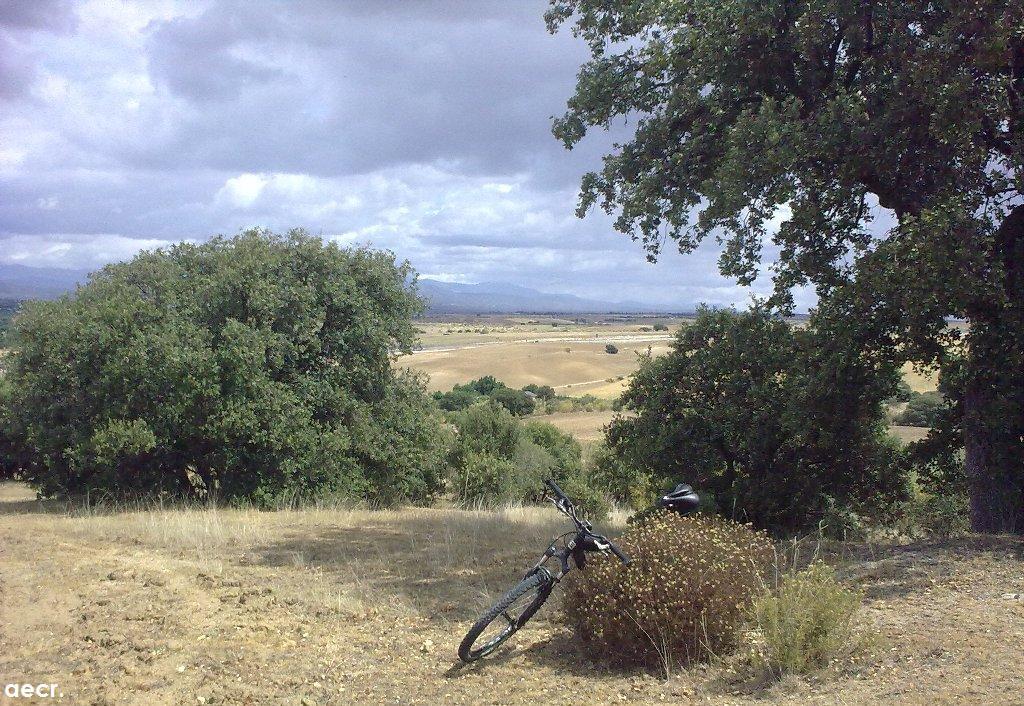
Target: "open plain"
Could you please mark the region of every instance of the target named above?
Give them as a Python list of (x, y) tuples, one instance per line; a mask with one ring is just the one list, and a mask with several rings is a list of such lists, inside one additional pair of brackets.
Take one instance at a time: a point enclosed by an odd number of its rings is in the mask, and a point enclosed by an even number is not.
[[(448, 391), (455, 386), (489, 374), (512, 387), (534, 384), (552, 386), (559, 395), (577, 397), (589, 395), (611, 402), (623, 392), (642, 355), (658, 356), (668, 352), (673, 338), (687, 317), (631, 317), (627, 316), (579, 318), (508, 316), (474, 316), (419, 321), (420, 348), (411, 355), (400, 358), (397, 364), (427, 374), (430, 391)], [(587, 443), (599, 440), (614, 411), (559, 412), (537, 416)], [(931, 371), (906, 365), (903, 370), (904, 379), (914, 392), (924, 392), (938, 388), (937, 376)], [(904, 443), (920, 440), (927, 434), (927, 428), (894, 425), (890, 431)], [(605, 350), (608, 344), (615, 346), (619, 352), (611, 355)], [(668, 330), (654, 330), (655, 325), (663, 326)]]
[[(766, 683), (751, 678), (726, 661), (677, 669), (671, 674), (609, 669), (593, 663), (561, 623), (558, 591), (537, 617), (504, 648), (478, 665), (461, 668), (454, 655), (459, 639), (482, 607), (512, 584), (564, 522), (549, 508), (515, 508), (491, 513), (429, 508), (374, 512), (332, 507), (272, 512), (202, 508), (103, 509), (38, 503), (22, 485), (4, 484), (0, 489), (0, 668), (4, 683), (57, 683), (62, 696), (46, 702), (77, 704), (534, 704), (622, 703), (725, 704), (1020, 704), (1024, 686), (1024, 546), (1019, 538), (975, 537), (949, 543), (816, 546), (832, 554), (846, 579), (865, 590), (864, 623), (872, 635), (870, 651), (818, 678)], [(617, 516), (608, 527), (613, 534), (623, 521)]]

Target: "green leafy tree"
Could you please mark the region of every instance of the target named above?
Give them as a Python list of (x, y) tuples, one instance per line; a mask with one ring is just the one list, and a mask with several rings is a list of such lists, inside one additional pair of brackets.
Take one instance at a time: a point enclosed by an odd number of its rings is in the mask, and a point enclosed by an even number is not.
[(128, 263), (105, 266), (74, 294), (55, 301), (28, 303), (14, 325), (15, 350), (6, 378), (6, 435), (18, 451), (17, 472), (45, 494), (74, 493), (95, 489), (140, 493), (208, 494), (270, 505), (282, 498), (339, 493), (376, 502), (428, 501), (442, 488), (447, 451), (441, 420), (416, 376), (394, 371), (393, 356), (411, 350), (415, 335), (411, 320), (423, 307), (409, 283), (413, 272), (389, 253), (362, 249), (344, 250), (296, 230), (283, 235), (253, 229), (231, 238), (217, 237), (202, 245), (184, 244), (141, 254)]
[(432, 395), (439, 407), (443, 410), (451, 412), (465, 409), (481, 399), (482, 395), (475, 390), (467, 386), (456, 386), (452, 391), (444, 393), (440, 392), (436, 392)]
[[(597, 203), (616, 216), (615, 228), (640, 241), (653, 260), (667, 241), (690, 253), (712, 233), (724, 242), (720, 270), (747, 285), (758, 275), (763, 246), (770, 241), (780, 254), (772, 266), (776, 288), (773, 304), (784, 311), (792, 307), (792, 287), (811, 283), (823, 299), (838, 295), (849, 316), (842, 325), (863, 327), (866, 354), (949, 365), (950, 345), (957, 332), (946, 325), (946, 316), (967, 318), (959, 404), (973, 526), (976, 531), (1024, 531), (1024, 388), (1019, 377), (1024, 361), (1024, 151), (1024, 4), (1011, 0), (973, 2), (790, 1), (644, 0), (619, 4), (604, 0), (553, 0), (546, 17), (552, 32), (566, 22), (591, 48), (565, 115), (554, 123), (554, 134), (571, 149), (591, 130), (628, 117), (635, 133), (604, 158), (601, 170), (583, 176), (579, 215)], [(873, 222), (879, 205), (891, 211), (895, 223)]]
[(553, 399), (557, 395), (553, 387), (549, 385), (539, 385), (531, 383), (523, 387), (522, 390), (535, 394), (537, 398), (546, 401)]
[(466, 387), (473, 389), (480, 394), (486, 396), (490, 396), (496, 391), (500, 389), (506, 388), (506, 384), (498, 380), (492, 375), (487, 375), (475, 380), (467, 383)]
[(679, 331), (668, 355), (644, 359), (621, 400), (632, 414), (617, 416), (607, 430), (607, 443), (615, 459), (604, 458), (599, 476), (620, 497), (630, 497), (639, 483), (662, 489), (683, 481), (696, 485), (722, 513), (779, 533), (814, 527), (830, 507), (837, 505), (873, 515), (904, 496), (907, 486), (899, 452), (885, 434), (882, 402), (895, 386), (895, 378), (883, 383), (853, 355), (840, 363), (841, 351), (817, 340), (813, 328), (798, 330), (760, 310), (741, 314), (703, 309), (692, 324)]
[(909, 399), (906, 407), (894, 420), (895, 424), (924, 427), (934, 427), (938, 422), (939, 416), (946, 405), (945, 400), (939, 392), (935, 391), (921, 393), (913, 393)]
[(535, 399), (521, 390), (516, 390), (506, 387), (502, 387), (494, 390), (490, 393), (490, 398), (503, 406), (516, 416), (527, 416), (534, 412), (536, 405)]

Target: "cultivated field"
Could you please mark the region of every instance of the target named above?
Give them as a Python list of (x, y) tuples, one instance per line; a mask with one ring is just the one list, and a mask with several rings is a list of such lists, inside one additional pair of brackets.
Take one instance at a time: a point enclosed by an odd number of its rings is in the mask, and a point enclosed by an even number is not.
[[(655, 319), (620, 317), (604, 319), (578, 320), (550, 317), (518, 317), (481, 316), (419, 323), (421, 350), (400, 360), (399, 364), (427, 373), (429, 390), (449, 391), (453, 386), (490, 374), (514, 388), (529, 384), (550, 385), (561, 395), (574, 396), (591, 395), (611, 401), (619, 396), (638, 365), (638, 355), (660, 355), (668, 352), (672, 336), (685, 319)], [(582, 442), (601, 439), (603, 428), (615, 414), (610, 411), (547, 414), (539, 417), (574, 435)], [(937, 379), (933, 372), (908, 365), (903, 368), (904, 378), (913, 391), (921, 392), (937, 389)], [(920, 427), (892, 426), (892, 433), (905, 443), (923, 438), (928, 430)], [(610, 342), (620, 350), (617, 354), (608, 354), (604, 348)], [(668, 325), (669, 332), (652, 330), (655, 323)]]
[[(509, 319), (501, 317), (475, 317), (470, 320), (446, 322), (419, 322), (421, 350), (399, 362), (430, 375), (429, 389), (447, 391), (454, 385), (490, 374), (516, 388), (527, 384), (552, 385), (560, 394), (576, 396), (588, 394), (609, 399), (617, 397), (623, 386), (623, 379), (637, 368), (637, 354), (659, 355), (667, 351), (671, 333), (652, 331), (653, 323), (665, 323), (674, 331), (683, 320), (616, 319), (601, 323), (592, 321), (575, 323), (560, 319)], [(610, 343), (618, 347), (618, 354), (606, 353), (605, 346)]]
[(529, 508), (490, 513), (437, 509), (408, 509), (392, 512), (328, 509), (265, 513), (239, 510), (175, 509), (106, 513), (39, 506), (21, 486), (0, 486), (0, 673), (4, 682), (58, 683), (64, 704), (525, 704), (529, 703), (822, 704), (1019, 704), (1024, 690), (1024, 666), (1019, 653), (1024, 633), (1024, 546), (1019, 539), (977, 538), (942, 544), (895, 546), (842, 545), (831, 548), (846, 578), (867, 591), (864, 619), (876, 636), (873, 651), (853, 663), (836, 665), (826, 680), (789, 680), (770, 687), (739, 679), (726, 663), (690, 667), (671, 676), (606, 669), (589, 662), (560, 623), (557, 594), (537, 618), (506, 647), (476, 667), (460, 668), (453, 653), (474, 614), (516, 579), (529, 560), (564, 523), (550, 510)]

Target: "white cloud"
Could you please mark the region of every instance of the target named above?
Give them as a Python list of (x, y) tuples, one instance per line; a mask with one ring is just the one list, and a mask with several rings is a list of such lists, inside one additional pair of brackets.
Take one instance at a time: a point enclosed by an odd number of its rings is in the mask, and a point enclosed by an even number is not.
[(227, 180), (215, 196), (215, 200), (219, 202), (225, 202), (236, 208), (247, 208), (253, 205), (259, 197), (269, 180), (261, 174), (244, 173)]
[(52, 29), (0, 28), (18, 43), (20, 72), (0, 106), (0, 261), (87, 268), (134, 255), (139, 250), (259, 225), (279, 230), (300, 226), (345, 245), (368, 243), (392, 250), (435, 279), (470, 282), (500, 280), (603, 299), (678, 302), (683, 309), (704, 297), (715, 303), (743, 301), (750, 295), (717, 275), (713, 245), (685, 258), (669, 252), (657, 266), (648, 265), (639, 247), (613, 230), (610, 217), (598, 211), (582, 221), (574, 217), (578, 179), (621, 134), (597, 135), (567, 153), (550, 134), (549, 116), (561, 112), (586, 49), (568, 34), (548, 35), (542, 20), (546, 2), (393, 3), (235, 3), (212, 0), (155, 0), (143, 4), (87, 0), (71, 5), (73, 18), (47, 19)]
[(38, 267), (55, 267), (73, 269), (96, 269), (105, 264), (129, 259), (142, 250), (150, 250), (171, 245), (169, 241), (148, 238), (142, 239), (130, 238), (114, 234), (58, 234), (44, 237), (16, 234), (0, 237), (0, 263), (17, 264)]

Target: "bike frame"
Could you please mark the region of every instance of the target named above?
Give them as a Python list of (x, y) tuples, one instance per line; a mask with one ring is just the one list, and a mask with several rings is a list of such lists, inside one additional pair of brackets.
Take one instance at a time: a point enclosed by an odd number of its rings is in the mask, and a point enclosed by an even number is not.
[[(559, 549), (558, 541), (575, 533), (569, 532), (555, 538), (537, 563), (526, 573), (527, 577), (543, 570), (555, 583), (559, 582), (571, 569), (568, 559), (573, 558), (578, 568), (582, 568), (580, 556), (584, 551), (613, 551), (628, 564), (628, 560), (606, 538), (593, 532), (593, 527), (589, 522), (579, 517), (573, 504), (569, 499), (553, 481), (547, 481), (547, 485), (554, 491), (555, 496), (550, 499), (557, 509), (571, 519), (576, 526), (575, 536)], [(546, 566), (547, 562), (556, 556), (559, 561), (559, 571), (554, 575)]]
[[(544, 553), (541, 559), (527, 571), (526, 576), (530, 576), (539, 571), (544, 571), (556, 584), (572, 569), (568, 562), (576, 549), (585, 538), (585, 531), (577, 531), (575, 537), (571, 540), (561, 549), (557, 547), (558, 541), (568, 535), (562, 535), (555, 539)], [(558, 574), (553, 574), (546, 566), (547, 562), (554, 557), (558, 558), (560, 564)]]
[[(544, 482), (552, 492), (552, 499), (557, 509), (572, 520), (577, 529), (559, 535), (550, 544), (540, 559), (526, 574), (521, 582), (479, 618), (466, 635), (459, 647), (459, 657), (465, 662), (471, 662), (489, 654), (525, 624), (547, 599), (553, 588), (572, 569), (568, 560), (572, 557), (578, 568), (583, 568), (586, 562), (586, 553), (611, 551), (627, 566), (631, 561), (610, 539), (594, 532), (591, 523), (579, 517), (571, 500), (550, 478)], [(482, 646), (474, 650), (474, 645), (484, 632), (501, 615), (509, 624), (501, 633), (485, 642)], [(507, 613), (511, 605), (524, 596), (532, 598), (530, 602), (522, 606), (522, 612), (514, 618)], [(546, 567), (547, 562), (557, 557), (559, 564), (558, 572), (554, 573)], [(564, 546), (559, 547), (559, 542), (564, 540)]]

